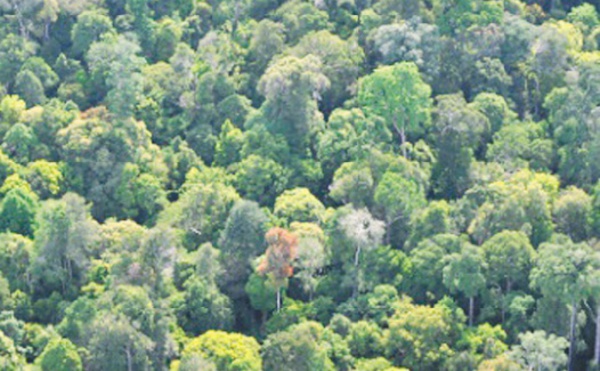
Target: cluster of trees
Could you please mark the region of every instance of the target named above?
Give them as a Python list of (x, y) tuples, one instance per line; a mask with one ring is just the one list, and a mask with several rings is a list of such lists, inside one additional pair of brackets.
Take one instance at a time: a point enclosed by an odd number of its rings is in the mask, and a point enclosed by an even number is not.
[(289, 370), (596, 370), (600, 365), (600, 19), (596, 6), (574, 0), (0, 0), (0, 368), (4, 370), (214, 370), (218, 371)]

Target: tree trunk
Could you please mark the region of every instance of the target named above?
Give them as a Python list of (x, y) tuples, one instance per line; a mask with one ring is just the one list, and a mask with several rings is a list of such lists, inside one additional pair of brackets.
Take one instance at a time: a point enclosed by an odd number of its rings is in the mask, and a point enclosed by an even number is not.
[(600, 365), (600, 300), (597, 305), (596, 324), (595, 346), (594, 349), (594, 361), (596, 365)]
[(407, 150), (405, 145), (407, 140), (406, 137), (405, 129), (403, 126), (400, 131), (402, 152), (404, 157), (405, 158), (409, 159), (408, 158)]
[(353, 290), (353, 297), (355, 297), (358, 295), (359, 285), (359, 278), (360, 280), (359, 273), (359, 260), (361, 249), (359, 246), (356, 250), (355, 255), (355, 259), (354, 263), (355, 267), (355, 282)]
[(471, 327), (473, 326), (474, 310), (474, 298), (473, 296), (469, 298), (469, 326)]
[(393, 223), (393, 221), (390, 221), (386, 223), (385, 238), (385, 244), (389, 246), (390, 245), (391, 237), (391, 227)]
[(281, 308), (281, 288), (278, 288), (277, 291), (277, 312), (279, 312)]
[(133, 371), (133, 368), (131, 354), (129, 347), (129, 345), (128, 344), (125, 350), (126, 355), (127, 359), (127, 367), (128, 371)]
[(393, 122), (392, 124), (395, 130), (400, 137), (403, 156), (406, 158), (408, 158), (407, 150), (405, 145), (407, 140), (404, 126), (400, 127), (398, 126), (397, 122), (397, 118), (394, 118)]
[(361, 250), (361, 249), (359, 246), (356, 250), (355, 255), (355, 259), (354, 263), (355, 267), (358, 267), (359, 263), (359, 258)]
[(261, 318), (260, 333), (264, 335), (265, 333), (266, 335), (266, 329), (267, 315), (267, 311), (261, 311)]
[(575, 300), (572, 304), (572, 310), (570, 324), (570, 328), (569, 339), (570, 343), (568, 357), (568, 371), (575, 371), (574, 364), (575, 349), (576, 341), (575, 336), (576, 338), (576, 331), (577, 309), (577, 303)]

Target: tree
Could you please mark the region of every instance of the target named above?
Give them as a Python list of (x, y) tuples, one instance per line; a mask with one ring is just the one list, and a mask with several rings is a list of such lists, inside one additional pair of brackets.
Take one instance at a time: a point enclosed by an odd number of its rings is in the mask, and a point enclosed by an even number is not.
[(26, 70), (18, 73), (15, 80), (15, 92), (26, 101), (27, 105), (31, 107), (45, 103), (47, 98), (44, 92), (44, 88), (41, 82), (31, 71)]
[[(278, 54), (284, 49), (285, 43), (284, 26), (280, 23), (274, 22), (269, 19), (262, 19), (257, 25), (253, 32), (248, 51), (247, 59), (251, 62), (252, 70), (262, 75), (272, 58)], [(257, 76), (255, 80), (259, 80)]]
[(324, 342), (324, 329), (320, 324), (310, 321), (306, 321), (291, 327), (287, 330), (270, 335), (265, 341), (262, 350), (262, 354), (264, 370), (269, 371), (277, 371), (283, 368), (295, 371), (324, 370), (330, 371), (335, 369), (332, 361), (328, 356)]
[(452, 221), (450, 218), (451, 206), (444, 200), (439, 201), (432, 201), (424, 208), (417, 212), (415, 216), (410, 222), (411, 230), (410, 238), (404, 246), (410, 250), (411, 250), (418, 245), (418, 243), (426, 238), (430, 238), (437, 234), (450, 233), (453, 227)]
[(365, 111), (384, 118), (385, 122), (400, 138), (400, 143), (404, 157), (408, 154), (405, 145), (409, 136), (414, 140), (420, 137), (429, 124), (431, 107), (431, 88), (423, 81), (415, 64), (402, 62), (391, 66), (381, 67), (359, 81), (358, 101)]
[(348, 343), (353, 355), (357, 358), (374, 358), (382, 353), (383, 353), (383, 347), (384, 341), (382, 331), (375, 323), (363, 320), (352, 324), (348, 336)]
[(27, 278), (29, 274), (29, 267), (32, 261), (33, 249), (33, 241), (21, 235), (12, 233), (4, 233), (0, 235), (0, 270), (9, 282), (11, 291), (19, 290), (23, 292), (28, 292), (30, 283)]
[(97, 371), (111, 369), (127, 370), (144, 369), (150, 367), (150, 355), (153, 349), (154, 345), (148, 337), (135, 328), (125, 316), (106, 313), (97, 318), (94, 322), (91, 329), (91, 336), (88, 347), (90, 354), (89, 370)]
[(236, 187), (240, 192), (242, 196), (263, 205), (272, 205), (276, 196), (285, 189), (288, 182), (289, 171), (279, 163), (271, 159), (256, 155), (250, 155), (238, 163), (230, 167), (229, 170), (235, 173), (234, 183)]
[[(272, 133), (284, 135), (292, 148), (301, 153), (308, 140), (308, 136), (315, 131), (323, 120), (322, 114), (318, 111), (316, 101), (320, 94), (329, 87), (330, 83), (328, 79), (322, 72), (322, 63), (317, 57), (310, 55), (303, 58), (289, 56), (278, 59), (272, 63), (258, 82), (258, 91), (267, 99), (261, 108), (267, 127)], [(295, 107), (290, 110), (286, 107)]]
[(85, 54), (93, 43), (99, 41), (104, 34), (111, 34), (115, 32), (111, 20), (108, 16), (96, 11), (84, 11), (77, 16), (77, 21), (74, 25), (71, 31), (71, 38), (72, 44), (71, 49), (75, 56), (81, 56)]
[(268, 244), (268, 248), (257, 269), (260, 274), (267, 276), (276, 290), (277, 296), (277, 311), (281, 310), (281, 291), (287, 284), (287, 279), (293, 275), (293, 270), (292, 263), (296, 258), (297, 254), (298, 240), (295, 235), (281, 228), (271, 228), (264, 237)]
[(47, 295), (53, 291), (59, 291), (64, 295), (73, 295), (84, 281), (86, 270), (89, 264), (90, 248), (98, 236), (98, 224), (90, 217), (89, 208), (81, 197), (73, 194), (67, 194), (60, 200), (49, 200), (44, 203), (37, 217), (38, 227), (36, 231), (34, 240), (35, 260), (32, 267), (32, 278), (36, 283), (35, 290), (43, 295)]
[(374, 187), (374, 181), (371, 169), (363, 163), (357, 162), (345, 162), (335, 172), (333, 176), (333, 180), (329, 188), (331, 198), (337, 201), (347, 204), (351, 204), (357, 207), (369, 206), (372, 202)]
[(359, 76), (360, 67), (364, 59), (364, 53), (354, 39), (344, 40), (326, 30), (322, 30), (305, 35), (289, 52), (292, 55), (301, 58), (311, 54), (319, 58), (322, 63), (322, 72), (331, 83), (330, 88), (324, 93), (321, 103), (325, 113), (328, 114), (336, 107), (340, 106), (348, 97), (353, 84), (355, 84)]
[(520, 344), (513, 347), (509, 356), (522, 366), (528, 369), (535, 370), (556, 370), (563, 369), (567, 364), (567, 357), (564, 352), (568, 346), (568, 341), (561, 337), (556, 336), (552, 334), (547, 335), (544, 331), (539, 330), (537, 331), (524, 333), (519, 335)]
[(210, 330), (227, 330), (232, 327), (233, 319), (230, 299), (220, 292), (214, 282), (210, 282), (197, 276), (188, 279), (184, 284), (184, 293), (179, 297), (175, 299), (172, 305), (174, 307), (178, 322), (186, 332), (194, 335), (198, 335)]
[[(508, 296), (515, 287), (526, 288), (529, 272), (536, 256), (536, 252), (531, 245), (527, 236), (523, 232), (507, 231), (503, 231), (493, 236), (482, 245), (483, 252), (487, 268), (485, 273), (488, 286), (493, 285), (500, 288), (503, 296)], [(504, 322), (505, 314), (504, 299), (502, 302), (502, 321)]]
[(41, 366), (42, 371), (64, 370), (67, 371), (78, 371), (83, 370), (81, 358), (77, 352), (77, 347), (67, 339), (60, 339), (60, 338), (50, 342), (45, 348), (43, 353), (40, 356), (38, 361)]
[(228, 216), (217, 245), (221, 252), (219, 258), (224, 271), (219, 283), (224, 291), (235, 300), (244, 296), (244, 285), (252, 271), (251, 263), (266, 249), (265, 234), (267, 230), (267, 217), (255, 202), (242, 200), (235, 203)]
[(144, 59), (138, 55), (141, 50), (137, 44), (122, 36), (106, 37), (100, 41), (93, 43), (86, 55), (86, 60), (89, 66), (92, 77), (100, 80), (101, 87), (97, 87), (102, 92), (104, 86), (108, 89), (105, 99), (111, 113), (115, 114), (118, 118), (123, 119), (131, 118), (139, 96), (142, 90), (142, 81), (141, 69), (146, 63)]
[(329, 28), (328, 15), (325, 11), (319, 9), (313, 4), (295, 0), (290, 2), (285, 3), (274, 12), (275, 19), (282, 22), (285, 27), (287, 42), (294, 44), (303, 36), (312, 31), (316, 31)]
[(308, 295), (311, 301), (320, 279), (318, 275), (327, 264), (329, 259), (328, 252), (325, 245), (325, 234), (318, 225), (309, 223), (298, 223), (296, 222), (291, 224), (293, 232), (299, 237), (296, 266), (300, 270), (294, 275), (301, 281), (303, 289)]
[(293, 189), (284, 191), (275, 201), (274, 210), (275, 215), (282, 219), (288, 224), (295, 222), (318, 223), (322, 221), (323, 215), (325, 212), (325, 208), (321, 202), (306, 188), (295, 188)]
[(469, 176), (468, 172), (475, 153), (480, 150), (490, 130), (489, 120), (480, 112), (469, 105), (459, 93), (452, 95), (443, 95), (436, 97), (437, 103), (434, 117), (433, 132), (437, 161), (432, 168), (432, 180), (434, 193), (445, 198), (458, 198), (468, 189)]
[(442, 45), (438, 29), (435, 25), (424, 23), (417, 17), (405, 18), (406, 21), (389, 24), (385, 24), (375, 29), (369, 34), (368, 39), (372, 44), (372, 48), (377, 52), (385, 64), (391, 64), (399, 62), (412, 62), (416, 64), (423, 73), (423, 78), (429, 83), (435, 83), (435, 80), (439, 73), (440, 63), (439, 59)]
[(258, 371), (262, 369), (262, 361), (259, 354), (260, 346), (254, 338), (236, 333), (228, 333), (221, 331), (210, 330), (191, 340), (184, 348), (181, 356), (186, 357), (196, 355), (211, 361), (215, 364), (218, 371)]
[(554, 219), (557, 226), (557, 232), (563, 233), (569, 236), (574, 242), (578, 242), (586, 240), (589, 234), (589, 224), (592, 200), (590, 196), (584, 191), (575, 187), (570, 187), (561, 192), (554, 204), (553, 213)]
[(571, 307), (571, 315), (569, 329), (569, 371), (574, 370), (574, 359), (576, 352), (576, 341), (577, 311), (580, 303), (583, 299), (587, 298), (590, 292), (594, 271), (600, 268), (600, 261), (592, 254), (588, 245), (584, 243), (575, 244), (567, 237), (558, 235), (553, 241), (542, 244), (539, 248), (539, 255), (535, 266), (531, 272), (531, 286), (540, 290), (544, 296), (557, 298), (563, 303)]
[(190, 250), (195, 248), (202, 242), (213, 242), (217, 240), (232, 207), (241, 198), (233, 187), (217, 183), (207, 183), (196, 181), (192, 177), (188, 177), (188, 181), (181, 187), (184, 191), (176, 202), (167, 207), (159, 218), (159, 224), (171, 225), (184, 231), (184, 245)]
[(240, 153), (243, 143), (243, 135), (241, 130), (233, 125), (232, 122), (228, 120), (223, 123), (219, 137), (215, 147), (215, 165), (226, 167), (240, 161)]
[(482, 252), (479, 248), (466, 242), (461, 247), (461, 251), (450, 255), (445, 258), (446, 265), (443, 270), (443, 282), (451, 292), (459, 292), (465, 295), (469, 300), (469, 308), (468, 312), (469, 326), (473, 327), (474, 315), (474, 302), (475, 298), (485, 287), (486, 281), (483, 273), (486, 267)]
[[(4, 84), (12, 83), (20, 70), (22, 65), (27, 59), (35, 54), (37, 48), (36, 44), (31, 41), (26, 37), (21, 37), (13, 34), (9, 34), (0, 41), (0, 81)], [(7, 0), (13, 2), (17, 3), (20, 1), (14, 0)], [(29, 0), (25, 2), (31, 3), (32, 1)]]
[(385, 226), (383, 222), (373, 218), (367, 209), (352, 209), (339, 220), (339, 228), (354, 248), (354, 271), (355, 276), (353, 288), (354, 297), (359, 293), (361, 280), (360, 257), (361, 252), (373, 250), (381, 244), (385, 231)]
[(58, 196), (61, 192), (64, 186), (64, 177), (61, 171), (59, 164), (53, 162), (49, 162), (45, 160), (38, 160), (29, 163), (25, 172), (25, 178), (31, 186), (33, 191), (42, 199), (46, 199), (52, 196)]
[(396, 238), (400, 237), (401, 241), (395, 242), (394, 246), (403, 246), (408, 236), (408, 226), (412, 218), (414, 213), (424, 206), (426, 202), (424, 191), (414, 180), (405, 178), (402, 174), (388, 171), (383, 176), (375, 190), (374, 199), (375, 203), (380, 209), (384, 211), (386, 226), (386, 244), (392, 243), (391, 239), (393, 226), (399, 224), (401, 234), (393, 236)]
[(0, 228), (4, 231), (8, 231), (20, 234), (26, 236), (32, 236), (35, 225), (35, 217), (38, 206), (38, 199), (30, 190), (19, 188), (14, 188), (7, 193), (0, 204)]
[(454, 350), (451, 348), (462, 330), (464, 316), (461, 311), (447, 305), (447, 301), (441, 301), (433, 307), (412, 304), (408, 298), (403, 298), (399, 303), (394, 315), (389, 321), (389, 336), (386, 346), (386, 355), (398, 365), (403, 365), (411, 368), (418, 367), (425, 367), (429, 369), (438, 369), (443, 368), (444, 363), (454, 354)]
[(27, 71), (31, 71), (39, 80), (46, 91), (48, 91), (56, 87), (59, 81), (59, 77), (47, 63), (40, 57), (31, 57), (25, 61), (25, 62), (21, 67), (21, 72)]
[(24, 359), (19, 355), (17, 351), (13, 340), (0, 331), (0, 366), (4, 369), (11, 371), (16, 371), (22, 369), (26, 363)]

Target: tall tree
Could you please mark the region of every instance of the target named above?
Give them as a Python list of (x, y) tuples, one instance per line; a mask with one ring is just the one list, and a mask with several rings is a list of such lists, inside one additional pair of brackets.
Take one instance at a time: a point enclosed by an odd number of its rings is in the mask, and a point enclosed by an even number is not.
[(38, 217), (38, 227), (35, 233), (35, 261), (32, 267), (32, 277), (36, 283), (35, 289), (43, 296), (53, 291), (58, 291), (64, 295), (73, 295), (84, 281), (87, 268), (89, 264), (90, 250), (91, 246), (98, 237), (98, 224), (90, 217), (89, 208), (82, 197), (73, 194), (67, 194), (60, 200), (50, 200), (43, 204)]
[(480, 248), (465, 241), (461, 247), (461, 251), (450, 255), (446, 259), (446, 265), (443, 270), (443, 282), (448, 287), (451, 292), (459, 292), (463, 294), (468, 298), (469, 302), (468, 316), (469, 320), (469, 326), (473, 326), (474, 318), (474, 304), (475, 298), (485, 287), (485, 277), (483, 273), (486, 267), (482, 252)]
[(390, 66), (380, 67), (371, 74), (361, 79), (359, 83), (358, 101), (365, 111), (384, 118), (385, 122), (400, 138), (400, 143), (404, 158), (409, 154), (405, 145), (409, 139), (418, 139), (424, 132), (430, 122), (431, 108), (431, 88), (422, 80), (417, 66), (411, 62), (403, 62)]
[(269, 230), (265, 236), (268, 246), (265, 255), (257, 268), (257, 272), (268, 276), (276, 290), (277, 296), (277, 310), (281, 310), (281, 300), (282, 290), (287, 284), (287, 279), (293, 275), (293, 270), (292, 263), (296, 257), (297, 253), (298, 240), (296, 236), (288, 231), (277, 227)]
[(360, 256), (363, 251), (369, 251), (375, 249), (381, 244), (385, 231), (385, 223), (374, 218), (367, 209), (352, 209), (339, 220), (339, 226), (344, 235), (352, 245), (354, 249), (354, 257), (353, 261), (355, 278), (353, 288), (354, 296), (358, 295), (360, 288), (361, 274), (360, 263)]
[(317, 107), (317, 101), (321, 93), (329, 87), (330, 83), (328, 79), (322, 72), (322, 62), (316, 57), (311, 54), (303, 58), (289, 56), (278, 59), (273, 63), (269, 67), (258, 83), (258, 90), (267, 99), (261, 108), (269, 130), (275, 133), (284, 135), (287, 139), (290, 146), (302, 153), (309, 137), (322, 122), (323, 118)]
[(569, 361), (568, 365), (569, 371), (575, 371), (576, 340), (577, 313), (580, 303), (590, 295), (595, 271), (600, 268), (600, 261), (591, 251), (590, 247), (585, 243), (574, 244), (567, 236), (557, 236), (553, 241), (542, 244), (539, 248), (539, 256), (534, 267), (531, 272), (531, 287), (539, 288), (544, 296), (554, 297), (570, 307), (571, 311), (568, 335), (569, 341)]

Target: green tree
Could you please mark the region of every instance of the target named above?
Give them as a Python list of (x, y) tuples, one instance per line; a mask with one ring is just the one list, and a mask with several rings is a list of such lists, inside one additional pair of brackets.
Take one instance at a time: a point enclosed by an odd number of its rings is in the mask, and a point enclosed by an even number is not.
[(276, 199), (273, 212), (276, 216), (283, 219), (288, 224), (295, 222), (318, 223), (322, 220), (325, 212), (325, 208), (321, 202), (306, 188), (296, 188), (285, 191)]
[[(13, 82), (22, 65), (27, 59), (35, 54), (37, 50), (37, 45), (25, 36), (18, 36), (12, 33), (4, 37), (0, 43), (0, 80), (3, 84), (7, 84)], [(6, 0), (12, 3), (20, 3), (19, 1), (13, 0)], [(25, 3), (31, 4), (32, 0), (27, 0)]]
[(452, 221), (450, 217), (451, 207), (446, 201), (443, 200), (439, 201), (432, 201), (424, 208), (415, 214), (415, 216), (411, 222), (411, 235), (405, 246), (411, 249), (417, 246), (418, 243), (424, 239), (432, 237), (437, 234), (450, 233), (453, 227)]
[(384, 338), (383, 337), (382, 331), (375, 323), (366, 321), (359, 321), (351, 325), (348, 337), (348, 344), (352, 352), (352, 355), (358, 358), (374, 358), (383, 353)]
[(18, 353), (15, 347), (14, 342), (11, 338), (7, 336), (2, 332), (0, 332), (0, 366), (4, 369), (10, 371), (14, 371), (21, 370), (24, 366), (25, 362), (22, 358)]
[(327, 12), (319, 9), (312, 3), (307, 3), (296, 0), (282, 4), (274, 13), (274, 18), (282, 23), (285, 27), (287, 39), (288, 43), (294, 44), (303, 36), (310, 32), (329, 28), (329, 21)]
[(105, 86), (107, 92), (105, 99), (109, 110), (119, 118), (124, 119), (132, 117), (138, 98), (142, 90), (142, 81), (141, 69), (146, 63), (144, 59), (138, 56), (141, 50), (137, 44), (122, 36), (106, 37), (99, 41), (92, 44), (86, 56), (86, 60), (93, 78), (99, 79), (100, 86), (95, 88), (103, 91)]
[(450, 255), (445, 258), (446, 265), (443, 270), (443, 282), (451, 292), (459, 292), (465, 295), (469, 300), (469, 308), (468, 312), (469, 326), (473, 327), (474, 317), (475, 297), (480, 294), (485, 287), (486, 283), (484, 273), (486, 266), (481, 249), (468, 243), (461, 245), (461, 251)]
[(569, 371), (575, 370), (574, 359), (577, 351), (576, 344), (577, 311), (581, 301), (588, 297), (591, 287), (594, 271), (600, 268), (600, 261), (592, 254), (588, 245), (584, 243), (575, 244), (567, 237), (558, 235), (553, 241), (542, 244), (539, 248), (539, 255), (535, 266), (531, 272), (531, 286), (540, 290), (544, 296), (557, 298), (561, 302), (570, 307), (571, 313), (569, 327)]
[(324, 328), (319, 324), (311, 321), (307, 321), (291, 327), (287, 330), (270, 335), (265, 341), (262, 350), (262, 354), (264, 370), (271, 371), (276, 371), (285, 369), (296, 371), (323, 370), (335, 370), (334, 364), (328, 356), (326, 348), (324, 345), (323, 336)]
[(264, 236), (267, 231), (267, 217), (255, 202), (242, 200), (234, 205), (229, 214), (217, 245), (221, 253), (219, 257), (224, 273), (219, 281), (221, 288), (234, 300), (244, 296), (244, 286), (252, 272), (251, 263), (266, 249), (266, 243)]
[(38, 227), (35, 233), (34, 245), (35, 259), (32, 268), (32, 278), (35, 283), (35, 291), (42, 295), (47, 295), (53, 291), (58, 291), (65, 295), (73, 295), (85, 279), (85, 273), (89, 264), (90, 248), (98, 236), (98, 224), (90, 217), (89, 208), (81, 197), (74, 194), (67, 194), (60, 200), (49, 200), (43, 204), (37, 218)]
[(183, 185), (184, 191), (176, 202), (167, 207), (159, 218), (159, 222), (174, 226), (184, 231), (184, 245), (190, 250), (195, 248), (202, 242), (216, 241), (225, 223), (231, 209), (240, 198), (234, 188), (220, 184), (207, 184), (191, 180)]
[[(258, 91), (267, 99), (261, 108), (268, 128), (271, 132), (284, 135), (291, 147), (302, 153), (309, 137), (321, 124), (323, 120), (322, 114), (317, 109), (316, 97), (330, 86), (328, 78), (322, 73), (322, 63), (318, 57), (310, 55), (303, 58), (289, 56), (278, 59), (271, 64), (258, 83)], [(294, 109), (287, 109), (287, 107), (294, 107)]]
[(384, 118), (385, 122), (400, 138), (400, 144), (404, 157), (407, 157), (408, 153), (405, 145), (410, 138), (414, 141), (422, 136), (430, 121), (431, 107), (431, 88), (423, 81), (415, 64), (410, 63), (399, 63), (392, 66), (381, 67), (359, 81), (358, 101), (365, 111)]
[(547, 335), (544, 331), (539, 330), (537, 331), (524, 333), (519, 335), (520, 344), (513, 347), (508, 355), (512, 358), (519, 364), (527, 369), (536, 370), (556, 370), (563, 369), (567, 365), (568, 357), (564, 354), (569, 342), (565, 339), (551, 334)]
[(92, 324), (88, 348), (90, 355), (89, 369), (95, 371), (111, 369), (118, 370), (123, 370), (144, 369), (150, 367), (150, 357), (154, 345), (150, 338), (149, 338), (136, 329), (125, 316), (106, 313), (98, 317)]
[(35, 225), (35, 217), (38, 206), (38, 200), (35, 194), (28, 190), (20, 188), (16, 188), (9, 191), (2, 200), (0, 204), (0, 229), (16, 233), (26, 236), (32, 236)]
[(74, 25), (71, 31), (71, 39), (72, 43), (71, 50), (75, 56), (83, 56), (88, 50), (93, 43), (99, 41), (102, 35), (107, 34), (111, 34), (115, 32), (110, 18), (106, 15), (98, 11), (84, 11), (77, 16), (77, 21)]
[(394, 360), (394, 364), (401, 364), (411, 368), (418, 367), (425, 367), (429, 369), (439, 369), (455, 353), (451, 347), (456, 341), (462, 330), (464, 318), (462, 311), (454, 309), (442, 302), (433, 307), (416, 305), (412, 304), (409, 299), (405, 298), (399, 302), (398, 310), (389, 321), (389, 335), (386, 347), (386, 353), (389, 358)]
[(283, 191), (288, 183), (289, 171), (279, 163), (269, 158), (265, 158), (257, 155), (250, 155), (238, 163), (228, 169), (235, 174), (234, 183), (242, 196), (246, 198), (257, 202), (262, 205), (272, 205), (277, 195)]
[(590, 196), (584, 191), (575, 187), (570, 187), (560, 193), (554, 204), (553, 211), (554, 220), (557, 226), (557, 232), (563, 233), (569, 236), (575, 242), (585, 241), (589, 235), (589, 221), (590, 217), (592, 200)]
[(231, 303), (228, 297), (222, 294), (214, 284), (197, 277), (193, 277), (184, 282), (184, 294), (179, 298), (175, 299), (173, 306), (177, 315), (177, 319), (184, 330), (194, 335), (198, 335), (203, 333), (208, 330), (227, 330), (231, 328), (233, 320), (231, 308)]
[(461, 246), (464, 242), (460, 237), (450, 234), (439, 234), (423, 240), (410, 252), (410, 260), (412, 264), (412, 274), (409, 279), (408, 285), (410, 289), (409, 291), (415, 299), (432, 301), (439, 300), (447, 293), (447, 289), (443, 282), (443, 270), (445, 266), (445, 257), (460, 252)]
[(52, 341), (48, 344), (39, 358), (39, 363), (41, 367), (42, 371), (64, 370), (67, 371), (78, 371), (83, 370), (81, 358), (77, 352), (77, 349), (73, 343), (66, 339), (57, 339)]
[(344, 40), (328, 31), (322, 30), (305, 35), (288, 53), (297, 57), (302, 58), (310, 54), (319, 58), (323, 64), (322, 71), (331, 83), (330, 88), (324, 93), (321, 103), (326, 114), (332, 111), (334, 107), (340, 106), (349, 96), (349, 87), (358, 79), (361, 65), (364, 59), (364, 53), (353, 38)]
[(402, 233), (393, 237), (395, 238), (401, 238), (401, 241), (394, 241), (394, 246), (403, 246), (408, 236), (409, 230), (408, 226), (413, 217), (413, 214), (426, 205), (426, 201), (424, 191), (415, 181), (406, 178), (400, 174), (394, 172), (388, 171), (383, 176), (375, 190), (374, 199), (376, 206), (384, 211), (386, 226), (386, 244), (392, 243), (391, 239), (392, 235), (392, 228), (397, 225)]
[(15, 92), (24, 99), (28, 106), (31, 107), (45, 103), (47, 98), (44, 92), (44, 88), (41, 81), (35, 75), (33, 72), (26, 70), (18, 73), (15, 80)]
[[(494, 286), (499, 287), (503, 296), (508, 296), (515, 287), (523, 289), (527, 288), (527, 283), (529, 272), (536, 256), (536, 252), (531, 245), (527, 236), (523, 232), (507, 231), (503, 231), (493, 236), (482, 245), (482, 249), (487, 267), (485, 273), (488, 286)], [(502, 299), (502, 321), (504, 322), (506, 308)]]
[(469, 170), (475, 153), (480, 150), (490, 130), (489, 120), (483, 114), (467, 104), (464, 98), (459, 94), (453, 95), (444, 95), (436, 97), (437, 103), (434, 118), (433, 133), (437, 160), (432, 170), (432, 180), (434, 193), (445, 198), (456, 198), (462, 196), (469, 186)]
[(21, 235), (12, 233), (5, 233), (0, 236), (0, 269), (9, 282), (11, 291), (19, 290), (26, 293), (29, 290), (27, 277), (29, 273), (29, 267), (32, 261), (33, 249), (33, 241)]
[(215, 363), (217, 371), (258, 371), (262, 369), (262, 361), (259, 352), (260, 346), (254, 338), (236, 333), (228, 333), (220, 331), (209, 330), (198, 337), (191, 340), (184, 348), (182, 352), (182, 357), (197, 355)]
[(241, 130), (233, 125), (231, 121), (228, 120), (223, 123), (219, 137), (215, 147), (215, 163), (216, 165), (225, 167), (240, 161), (240, 153), (243, 143), (243, 135)]

